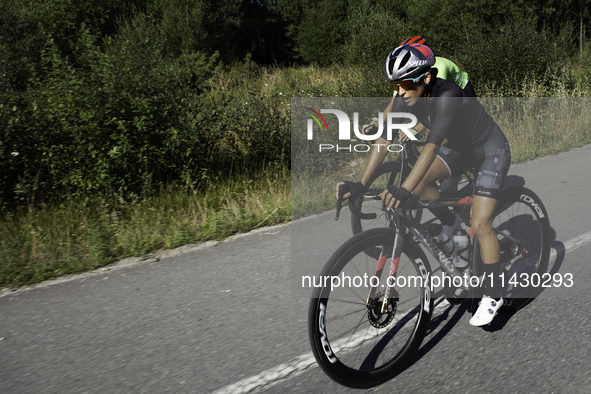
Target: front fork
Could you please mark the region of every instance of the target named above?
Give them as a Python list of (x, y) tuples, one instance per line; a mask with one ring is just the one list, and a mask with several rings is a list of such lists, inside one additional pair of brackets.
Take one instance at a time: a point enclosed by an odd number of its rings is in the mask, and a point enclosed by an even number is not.
[[(396, 233), (393, 247), (391, 255), (390, 266), (386, 283), (386, 288), (380, 311), (383, 314), (387, 313), (389, 300), (393, 291), (393, 287), (392, 284), (396, 283), (396, 277), (404, 243), (404, 239), (406, 232), (406, 225), (402, 224), (398, 216), (395, 211), (394, 216)], [(381, 278), (382, 273), (391, 250), (385, 245), (383, 245), (380, 254), (374, 274), (374, 277)], [(366, 308), (376, 295), (377, 290), (377, 285), (375, 286), (370, 286), (369, 293), (366, 302)]]

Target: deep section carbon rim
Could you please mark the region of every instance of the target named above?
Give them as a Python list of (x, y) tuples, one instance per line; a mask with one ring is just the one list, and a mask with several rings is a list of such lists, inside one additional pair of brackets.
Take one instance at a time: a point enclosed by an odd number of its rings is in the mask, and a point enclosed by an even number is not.
[[(386, 304), (386, 308), (382, 310), (390, 257), (379, 280), (372, 279), (377, 261), (363, 252), (368, 247), (384, 249), (391, 253), (395, 231), (391, 229), (381, 228), (366, 231), (350, 239), (330, 258), (315, 284), (322, 286), (316, 287), (309, 308), (309, 335), (314, 354), (319, 364), (330, 377), (339, 383), (349, 387), (366, 388), (378, 385), (390, 379), (400, 372), (419, 347), (423, 339), (431, 317), (433, 302), (427, 281), (430, 271), (426, 258), (414, 240), (406, 241), (398, 268), (397, 282), (391, 283), (393, 291)], [(375, 286), (375, 293), (367, 301), (371, 286)], [(320, 280), (327, 281), (326, 286), (319, 284)]]

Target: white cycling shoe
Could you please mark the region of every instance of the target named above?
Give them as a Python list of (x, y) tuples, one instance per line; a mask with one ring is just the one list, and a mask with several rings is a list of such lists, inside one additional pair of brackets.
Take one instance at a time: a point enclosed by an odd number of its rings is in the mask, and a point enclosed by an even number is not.
[(501, 297), (498, 301), (488, 296), (484, 296), (481, 301), (479, 306), (476, 312), (470, 320), (469, 323), (473, 326), (483, 326), (491, 323), (493, 319), (496, 315), (498, 311), (503, 304), (503, 300)]

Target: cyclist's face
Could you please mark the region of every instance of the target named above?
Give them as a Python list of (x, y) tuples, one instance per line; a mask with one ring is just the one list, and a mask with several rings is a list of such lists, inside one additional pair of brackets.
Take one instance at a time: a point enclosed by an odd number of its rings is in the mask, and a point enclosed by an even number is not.
[(404, 84), (398, 84), (398, 94), (402, 99), (408, 106), (413, 106), (417, 103), (418, 99), (424, 95), (426, 88), (425, 84), (429, 84), (431, 76), (428, 72), (422, 79), (422, 80), (407, 89), (402, 86)]

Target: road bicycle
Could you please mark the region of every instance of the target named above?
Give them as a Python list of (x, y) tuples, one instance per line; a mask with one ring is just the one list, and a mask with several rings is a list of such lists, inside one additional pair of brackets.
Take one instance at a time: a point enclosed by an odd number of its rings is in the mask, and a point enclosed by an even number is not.
[[(441, 287), (447, 300), (454, 305), (469, 299), (474, 313), (482, 296), (483, 282), (490, 279), (483, 276), (478, 239), (470, 232), (467, 268), (458, 268), (453, 261), (460, 251), (446, 249), (436, 242), (427, 230), (429, 221), (421, 222), (424, 208), (453, 207), (462, 218), (463, 224), (469, 228), (469, 213), (472, 203), (473, 183), (471, 179), (452, 197), (420, 202), (416, 196), (397, 209), (388, 210), (381, 204), (386, 226), (367, 229), (356, 234), (335, 251), (313, 283), (314, 290), (309, 305), (308, 323), (309, 337), (314, 356), (326, 374), (340, 384), (355, 388), (370, 388), (390, 380), (402, 371), (420, 346), (426, 334), (433, 312), (436, 289)], [(501, 247), (502, 295), (505, 301), (501, 310), (517, 310), (528, 304), (540, 289), (547, 269), (550, 253), (550, 226), (546, 209), (537, 195), (526, 187), (514, 187), (503, 191), (496, 209), (493, 226)], [(359, 210), (369, 201), (378, 200), (381, 189), (369, 188), (362, 203), (349, 204), (352, 215), (369, 220), (377, 219)], [(441, 266), (440, 276), (434, 275), (422, 245)], [(402, 161), (398, 171), (404, 175), (406, 170)]]

